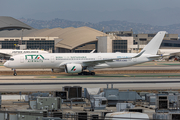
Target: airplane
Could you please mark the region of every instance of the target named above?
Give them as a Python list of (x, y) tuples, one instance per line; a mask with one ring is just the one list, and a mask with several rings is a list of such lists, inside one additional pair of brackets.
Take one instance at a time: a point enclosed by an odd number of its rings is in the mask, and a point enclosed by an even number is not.
[[(4, 66), (8, 68), (12, 68), (14, 70), (14, 74), (12, 75), (17, 76), (16, 69), (52, 69), (52, 72), (59, 72), (74, 73), (78, 73), (78, 75), (95, 75), (94, 69), (113, 68), (117, 68), (130, 66), (138, 64), (155, 60), (163, 56), (157, 55), (157, 52), (166, 33), (166, 31), (161, 31), (156, 34), (156, 35), (143, 49), (140, 53), (92, 53), (94, 52), (88, 53), (55, 53), (35, 54), (37, 53), (31, 54), (23, 54), (12, 56), (8, 61), (4, 63)], [(88, 70), (88, 72), (85, 71)]]
[(49, 53), (47, 51), (41, 50), (23, 50), (9, 49), (0, 49), (0, 58), (2, 58), (2, 60), (6, 58), (10, 58), (12, 56), (19, 54), (32, 53)]
[(180, 56), (180, 49), (159, 49), (157, 54), (164, 56), (163, 59), (168, 60), (172, 58), (179, 58)]

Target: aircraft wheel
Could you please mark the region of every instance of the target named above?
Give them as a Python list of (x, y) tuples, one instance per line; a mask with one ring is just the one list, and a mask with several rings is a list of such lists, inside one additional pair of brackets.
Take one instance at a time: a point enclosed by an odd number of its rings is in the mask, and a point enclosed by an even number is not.
[(17, 73), (12, 74), (15, 76), (17, 76)]
[(14, 74), (12, 75), (17, 76), (16, 69), (12, 69), (14, 70)]
[(89, 75), (89, 72), (85, 72), (85, 75)]
[(95, 72), (91, 72), (91, 75), (95, 75)]
[(86, 72), (82, 72), (82, 75), (88, 75), (88, 73)]
[(78, 75), (82, 75), (82, 73), (78, 73)]

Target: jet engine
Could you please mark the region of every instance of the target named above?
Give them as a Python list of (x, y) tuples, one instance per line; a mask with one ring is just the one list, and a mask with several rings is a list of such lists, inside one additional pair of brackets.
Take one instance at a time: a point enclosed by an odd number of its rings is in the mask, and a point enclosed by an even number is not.
[(81, 73), (83, 70), (83, 68), (81, 64), (67, 64), (66, 66), (65, 64), (65, 69), (66, 73)]
[(63, 69), (51, 69), (52, 72), (57, 73), (61, 72), (65, 72), (65, 70)]

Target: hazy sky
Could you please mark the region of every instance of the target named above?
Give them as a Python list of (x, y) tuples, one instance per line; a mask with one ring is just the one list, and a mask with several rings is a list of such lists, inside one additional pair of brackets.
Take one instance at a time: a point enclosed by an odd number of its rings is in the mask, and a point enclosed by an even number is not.
[[(153, 11), (151, 10), (165, 9), (169, 8), (173, 9), (175, 8), (180, 9), (180, 0), (0, 0), (0, 16), (9, 16), (17, 18), (21, 18), (23, 17), (28, 18), (41, 19), (41, 14), (45, 15), (43, 17), (42, 15), (42, 20), (44, 19), (48, 20), (61, 17), (58, 14), (58, 12), (70, 11), (69, 12), (73, 11), (81, 12), (86, 11), (95, 11), (99, 12), (99, 17), (101, 12), (109, 12), (109, 11), (113, 13), (113, 11), (132, 10)], [(68, 14), (64, 17), (62, 14), (61, 16), (65, 18), (59, 18), (61, 19), (66, 19), (79, 20), (75, 17), (77, 16), (70, 17), (70, 14)], [(92, 22), (94, 21), (92, 20), (86, 21), (86, 19), (79, 19), (88, 22)], [(116, 20), (120, 18), (113, 17), (113, 15), (112, 16), (111, 20), (115, 19)], [(101, 20), (99, 19), (95, 21), (94, 22), (97, 22)]]

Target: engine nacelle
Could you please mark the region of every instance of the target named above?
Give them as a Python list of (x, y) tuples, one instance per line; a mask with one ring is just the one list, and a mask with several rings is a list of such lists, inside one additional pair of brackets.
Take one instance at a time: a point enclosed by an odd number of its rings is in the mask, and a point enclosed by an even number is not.
[(66, 73), (81, 73), (83, 68), (82, 69), (82, 65), (80, 64), (67, 64), (65, 67)]
[(61, 72), (65, 72), (65, 70), (63, 69), (52, 69), (51, 68), (52, 72), (57, 73)]

